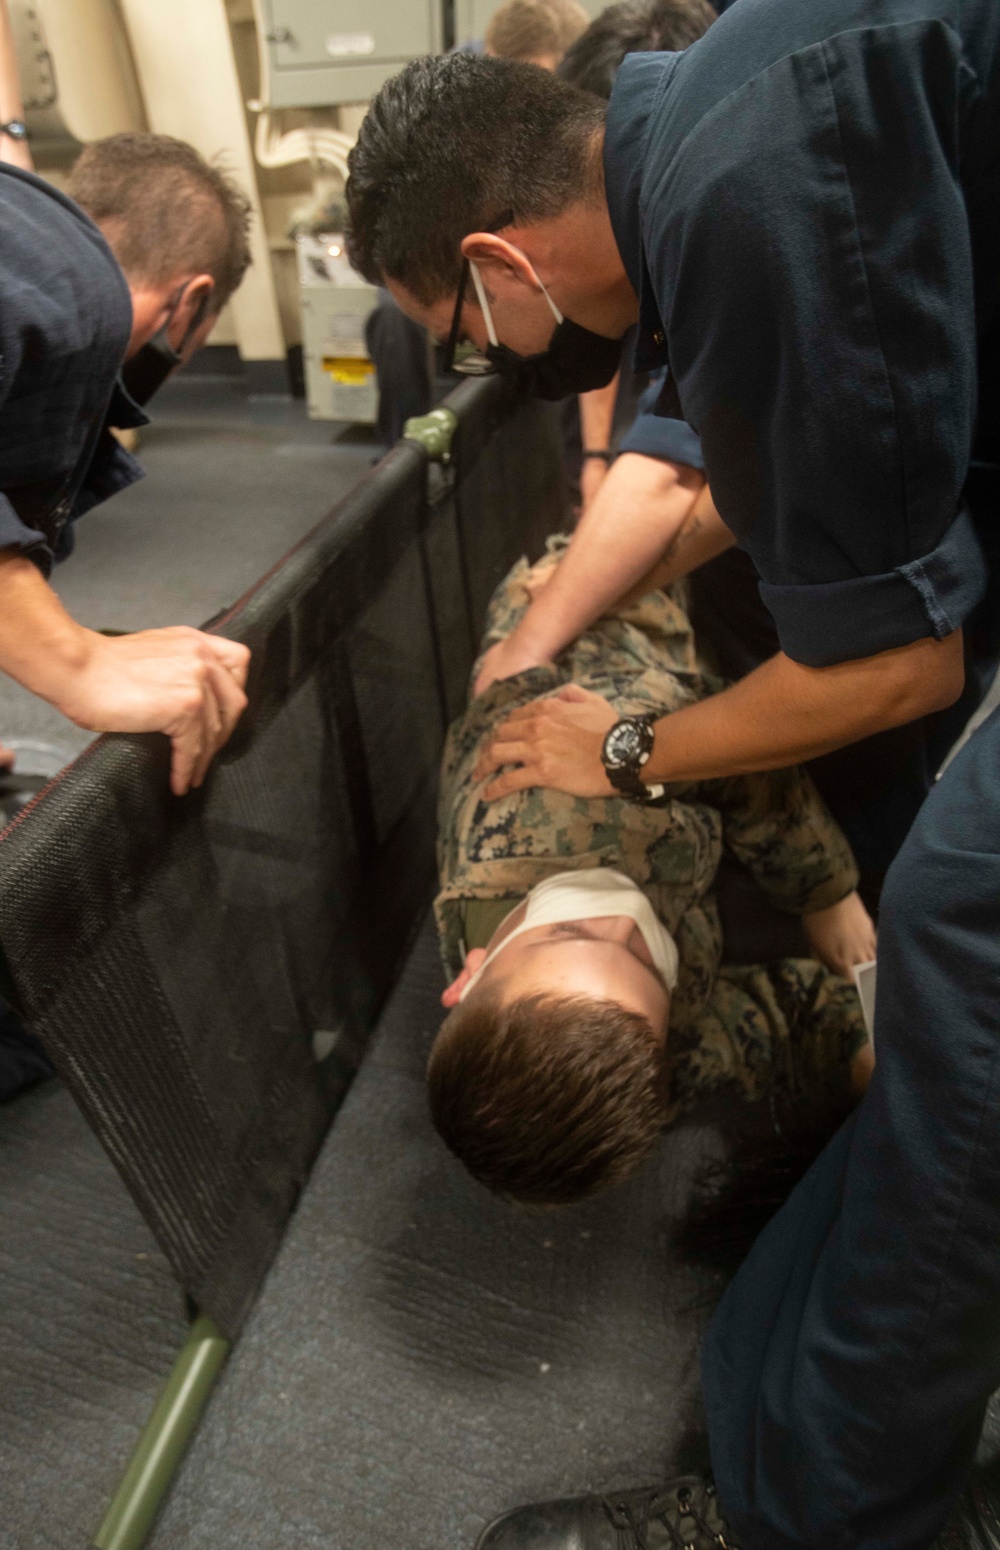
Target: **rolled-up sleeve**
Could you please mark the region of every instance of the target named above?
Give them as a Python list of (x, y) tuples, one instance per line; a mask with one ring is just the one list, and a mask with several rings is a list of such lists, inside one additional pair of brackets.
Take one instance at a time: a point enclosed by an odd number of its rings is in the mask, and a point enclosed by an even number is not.
[(796, 660), (822, 667), (957, 630), (985, 591), (986, 568), (971, 520), (960, 505), (975, 421), (976, 373), (973, 281), (968, 222), (958, 171), (962, 116), (978, 89), (952, 30), (935, 20), (851, 30), (782, 58), (726, 98), (694, 128), (663, 177), (662, 197), (643, 239), (658, 297), (670, 296), (670, 364), (685, 415), (700, 434), (707, 474), (719, 512), (755, 561), (783, 649)]
[[(760, 583), (761, 598), (776, 621), (783, 651), (795, 660), (809, 666), (821, 667), (862, 656), (870, 656), (930, 635), (941, 640), (959, 628), (985, 593), (987, 575), (984, 557), (969, 514), (963, 511), (931, 553), (883, 574), (834, 582), (795, 586)], [(851, 632), (845, 641), (845, 626)]]
[(630, 452), (665, 461), (680, 463), (702, 470), (704, 461), (699, 437), (685, 421), (640, 412), (620, 442), (620, 452)]
[(41, 532), (26, 525), (19, 517), (8, 498), (0, 492), (0, 550), (17, 550), (36, 561), (47, 574), (51, 563), (51, 552), (44, 536)]

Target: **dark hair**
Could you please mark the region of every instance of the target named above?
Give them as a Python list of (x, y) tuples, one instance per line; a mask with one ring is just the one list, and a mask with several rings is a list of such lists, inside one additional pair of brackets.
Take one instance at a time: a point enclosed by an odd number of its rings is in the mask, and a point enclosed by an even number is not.
[(70, 173), (68, 192), (103, 230), (128, 280), (158, 286), (184, 274), (208, 273), (215, 283), (210, 309), (217, 312), (239, 285), (250, 262), (249, 236), (250, 202), (227, 174), (209, 163), (187, 142), (159, 134), (121, 133), (87, 144)]
[(531, 996), (503, 1005), (494, 990), (482, 988), (453, 1010), (442, 1025), (430, 1055), (427, 1076), (432, 1117), (441, 1137), (475, 1177), (496, 1193), (524, 1203), (551, 1205), (575, 1202), (629, 1177), (649, 1155), (663, 1126), (665, 1110), (663, 1094), (664, 1056), (647, 1019), (614, 1003), (582, 997)]
[(716, 18), (716, 12), (707, 0), (622, 0), (602, 11), (585, 32), (567, 51), (557, 70), (560, 78), (605, 100), (609, 98), (618, 69), (627, 53), (648, 51), (681, 51), (701, 37)]
[(506, 0), (492, 15), (486, 29), (484, 41), (488, 52), (511, 60), (532, 61), (546, 55), (561, 59), (567, 49), (587, 28), (590, 19), (579, 0)]
[(349, 252), (354, 267), (373, 284), (389, 276), (402, 284), (425, 306), (456, 292), (461, 271), (460, 243), (470, 232), (494, 226), (502, 217), (525, 222), (555, 216), (576, 199), (595, 196), (601, 174), (593, 140), (603, 121), (603, 110), (593, 99), (533, 66), (491, 57), (457, 54), (416, 60), (383, 86), (372, 102), (350, 156), (347, 195), (351, 225)]

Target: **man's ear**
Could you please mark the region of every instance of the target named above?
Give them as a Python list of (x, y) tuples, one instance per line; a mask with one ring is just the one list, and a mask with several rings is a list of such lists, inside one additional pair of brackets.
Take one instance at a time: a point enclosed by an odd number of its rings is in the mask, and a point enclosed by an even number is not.
[(215, 284), (211, 276), (203, 273), (192, 277), (185, 285), (169, 327), (170, 342), (175, 349), (182, 350), (186, 359), (202, 341), (206, 322), (214, 320), (211, 309)]
[(450, 1009), (458, 1005), (461, 995), (472, 976), (477, 971), (484, 961), (487, 955), (486, 949), (480, 948), (473, 948), (468, 951), (462, 971), (451, 983), (442, 994), (441, 1001), (445, 1008)]
[(461, 247), (462, 256), (478, 265), (484, 273), (484, 277), (496, 283), (511, 285), (521, 285), (535, 292), (540, 291), (541, 287), (538, 277), (530, 261), (521, 250), (505, 239), (495, 234), (479, 232), (470, 234), (464, 238)]

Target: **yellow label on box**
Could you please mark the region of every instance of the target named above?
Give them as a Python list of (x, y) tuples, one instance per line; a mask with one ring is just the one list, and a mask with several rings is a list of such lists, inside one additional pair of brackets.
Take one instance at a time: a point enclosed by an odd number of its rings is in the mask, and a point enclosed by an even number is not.
[(360, 358), (323, 356), (322, 367), (337, 383), (347, 386), (363, 386), (375, 371), (374, 365), (370, 360)]

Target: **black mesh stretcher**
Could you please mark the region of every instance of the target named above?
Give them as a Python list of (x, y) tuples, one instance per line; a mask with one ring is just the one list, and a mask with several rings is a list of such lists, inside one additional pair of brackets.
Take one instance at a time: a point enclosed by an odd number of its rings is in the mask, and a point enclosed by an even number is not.
[(420, 441), (404, 440), (280, 563), (210, 628), (252, 648), (248, 711), (201, 790), (178, 800), (168, 792), (165, 737), (103, 736), (37, 796), (0, 836), (0, 932), (6, 993), (39, 1039), (119, 1171), (191, 1302), (225, 1342), (236, 1337), (279, 1244), (289, 1214), (433, 894), (436, 774), (446, 725), (461, 707), (489, 595), (519, 553), (535, 554), (565, 517), (557, 419), (551, 406), (517, 401), (499, 380), (463, 383), (447, 400), (451, 455), (436, 463)]

